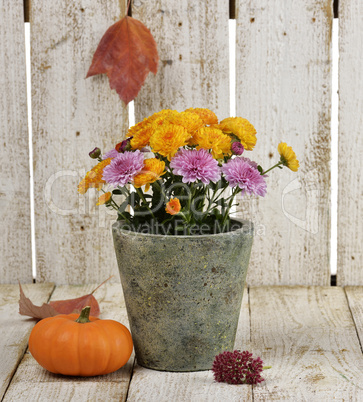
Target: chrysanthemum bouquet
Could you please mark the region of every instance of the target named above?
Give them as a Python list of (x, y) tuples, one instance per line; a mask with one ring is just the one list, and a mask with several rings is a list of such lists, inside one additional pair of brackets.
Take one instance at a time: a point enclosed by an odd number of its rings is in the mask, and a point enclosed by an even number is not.
[(89, 171), (79, 185), (78, 191), (83, 194), (90, 188), (104, 191), (96, 204), (117, 210), (118, 220), (123, 220), (129, 230), (141, 232), (173, 235), (188, 234), (198, 235), (225, 232), (231, 230), (230, 212), (237, 195), (265, 196), (266, 192), (266, 173), (274, 168), (286, 166), (296, 172), (299, 166), (294, 151), (284, 143), (279, 143), (278, 150), (281, 158), (275, 165), (265, 170), (257, 163), (244, 156), (245, 151), (252, 151), (256, 143), (256, 130), (248, 120), (238, 117), (230, 117), (218, 122), (217, 116), (209, 109), (195, 108), (179, 112), (171, 110), (162, 110), (130, 128), (126, 139), (104, 154), (97, 148), (90, 152), (90, 157), (98, 160), (98, 164)]

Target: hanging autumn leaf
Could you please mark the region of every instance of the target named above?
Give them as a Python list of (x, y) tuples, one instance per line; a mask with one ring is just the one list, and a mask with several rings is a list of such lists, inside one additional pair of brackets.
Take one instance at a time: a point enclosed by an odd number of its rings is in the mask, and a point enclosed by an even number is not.
[(91, 315), (97, 318), (100, 314), (100, 310), (99, 305), (93, 294), (96, 290), (111, 278), (112, 276), (103, 282), (89, 294), (73, 299), (54, 301), (47, 304), (45, 303), (41, 306), (37, 306), (32, 303), (30, 299), (26, 297), (19, 282), (20, 291), (19, 308), (19, 313), (22, 315), (26, 315), (34, 318), (41, 319), (54, 316), (60, 314), (68, 314), (75, 313), (79, 314), (85, 306), (91, 306)]
[(126, 105), (136, 97), (143, 84), (149, 72), (156, 74), (159, 60), (156, 43), (148, 28), (139, 21), (129, 16), (125, 16), (106, 31), (99, 44), (93, 58), (92, 63), (87, 74), (86, 78), (99, 74), (107, 74), (110, 84), (111, 89), (115, 89), (125, 104)]

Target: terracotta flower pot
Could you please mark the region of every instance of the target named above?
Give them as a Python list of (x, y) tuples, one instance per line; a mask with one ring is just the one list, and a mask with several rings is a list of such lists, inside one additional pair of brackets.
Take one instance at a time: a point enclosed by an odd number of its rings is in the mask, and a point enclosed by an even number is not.
[(138, 233), (123, 229), (120, 221), (113, 224), (113, 235), (115, 248), (126, 305), (138, 364), (148, 368), (167, 371), (186, 371), (209, 370), (216, 355), (226, 350), (233, 350), (236, 332), (253, 238), (253, 226), (251, 222), (234, 220), (232, 225), (238, 228), (228, 233), (194, 236), (168, 236)]

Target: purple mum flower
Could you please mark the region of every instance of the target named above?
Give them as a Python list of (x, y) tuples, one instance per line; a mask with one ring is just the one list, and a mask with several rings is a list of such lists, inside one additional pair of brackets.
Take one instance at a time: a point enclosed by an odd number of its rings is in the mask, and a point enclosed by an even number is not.
[(266, 192), (266, 183), (264, 177), (260, 173), (257, 168), (257, 164), (249, 159), (242, 157), (237, 157), (233, 159), (230, 159), (227, 163), (222, 166), (222, 171), (224, 174), (226, 179), (229, 183), (230, 187), (234, 187), (237, 186), (242, 189), (242, 194), (253, 194), (263, 196), (265, 196)]
[(113, 159), (109, 165), (104, 168), (103, 173), (103, 179), (108, 183), (114, 186), (123, 186), (132, 181), (135, 176), (141, 171), (144, 165), (144, 158), (142, 153), (138, 149), (134, 152), (128, 152), (120, 153)]
[(103, 160), (110, 158), (114, 158), (118, 156), (119, 154), (119, 152), (115, 149), (113, 149), (105, 153), (102, 157)]
[(171, 159), (170, 166), (174, 170), (174, 174), (182, 176), (183, 183), (191, 183), (200, 180), (205, 184), (209, 184), (210, 181), (217, 182), (221, 176), (221, 172), (217, 160), (214, 159), (211, 154), (204, 149), (196, 150), (197, 149), (190, 150), (182, 149)]

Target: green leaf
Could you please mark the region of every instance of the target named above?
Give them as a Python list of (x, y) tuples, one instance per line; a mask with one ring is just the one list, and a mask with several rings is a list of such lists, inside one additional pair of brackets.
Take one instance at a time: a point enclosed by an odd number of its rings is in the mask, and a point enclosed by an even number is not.
[(118, 209), (118, 212), (123, 214), (126, 208), (129, 204), (129, 199), (127, 198), (120, 206)]

